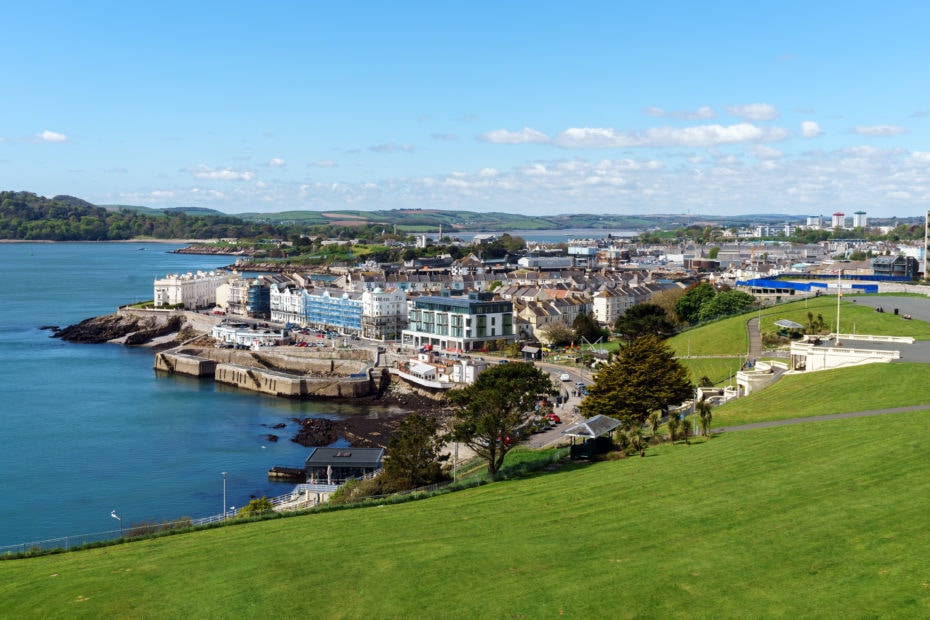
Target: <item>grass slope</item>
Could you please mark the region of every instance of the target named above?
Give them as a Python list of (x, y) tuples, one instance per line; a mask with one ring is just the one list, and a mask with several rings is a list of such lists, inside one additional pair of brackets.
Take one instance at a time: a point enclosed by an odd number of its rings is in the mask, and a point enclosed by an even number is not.
[(745, 397), (713, 409), (713, 426), (720, 426), (849, 412), (920, 405), (926, 405), (930, 410), (930, 384), (926, 380), (929, 369), (927, 364), (903, 362), (891, 364), (874, 364), (802, 374), (784, 376), (771, 386)]
[(363, 618), (716, 617), (925, 617), (930, 615), (930, 540), (925, 534), (925, 518), (930, 508), (930, 483), (922, 438), (930, 431), (929, 413), (909, 413), (727, 434), (700, 445), (661, 447), (646, 457), (579, 467), (407, 504), (330, 513), (225, 528), (83, 552), (0, 563), (0, 594), (8, 617), (227, 617), (266, 614), (287, 617)]
[[(748, 352), (749, 344), (746, 323), (751, 319), (760, 317), (760, 313), (753, 312), (716, 321), (678, 334), (667, 341), (684, 366), (689, 370), (693, 382), (697, 382), (704, 376), (709, 377), (714, 384), (721, 385), (728, 382), (731, 375), (736, 371)], [(850, 301), (842, 301), (840, 311), (842, 333), (907, 336), (920, 340), (930, 340), (930, 323), (915, 320), (907, 321), (889, 312), (877, 313), (872, 308)], [(782, 304), (762, 310), (761, 317), (761, 329), (763, 333), (777, 332), (774, 321), (788, 319), (803, 325), (808, 325), (809, 313), (814, 320), (821, 315), (829, 330), (836, 321), (836, 296), (823, 296)]]

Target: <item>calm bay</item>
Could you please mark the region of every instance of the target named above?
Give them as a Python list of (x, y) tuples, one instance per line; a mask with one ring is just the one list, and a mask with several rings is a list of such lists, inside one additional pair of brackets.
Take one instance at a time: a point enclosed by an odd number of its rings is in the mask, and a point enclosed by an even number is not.
[[(291, 418), (313, 416), (341, 417), (365, 412), (348, 404), (299, 402), (260, 396), (214, 385), (212, 381), (156, 374), (151, 350), (109, 344), (93, 345), (65, 343), (39, 327), (71, 325), (89, 317), (113, 313), (119, 305), (152, 298), (153, 280), (166, 274), (211, 269), (231, 263), (230, 257), (170, 254), (181, 245), (156, 243), (0, 243), (0, 263), (3, 267), (0, 300), (0, 386), (0, 546), (119, 529), (111, 510), (122, 516), (124, 528), (136, 523), (220, 514), (223, 509), (223, 471), (227, 472), (226, 505), (243, 506), (250, 498), (287, 493), (293, 485), (268, 482), (267, 470), (274, 465), (301, 465), (309, 450), (289, 440), (298, 427)], [(280, 435), (280, 442), (268, 441), (268, 434)], [(270, 428), (279, 423), (287, 424), (282, 430)]]

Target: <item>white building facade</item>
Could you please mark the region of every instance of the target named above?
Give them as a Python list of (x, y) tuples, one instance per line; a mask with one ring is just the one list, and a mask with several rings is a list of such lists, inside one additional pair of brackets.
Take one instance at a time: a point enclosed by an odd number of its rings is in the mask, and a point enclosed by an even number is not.
[(193, 310), (215, 306), (216, 300), (216, 290), (225, 283), (230, 274), (220, 271), (213, 271), (207, 272), (199, 271), (195, 273), (189, 272), (185, 274), (168, 274), (163, 278), (154, 280), (154, 307), (182, 306), (186, 309)]
[(272, 284), (270, 288), (270, 320), (279, 323), (290, 323), (296, 325), (303, 325), (305, 321), (304, 301), (305, 297), (302, 288), (286, 285)]
[(379, 287), (371, 291), (365, 291), (361, 297), (362, 304), (361, 321), (361, 338), (373, 340), (395, 340), (400, 339), (402, 333), (407, 324), (408, 307), (405, 293), (400, 287), (384, 290)]

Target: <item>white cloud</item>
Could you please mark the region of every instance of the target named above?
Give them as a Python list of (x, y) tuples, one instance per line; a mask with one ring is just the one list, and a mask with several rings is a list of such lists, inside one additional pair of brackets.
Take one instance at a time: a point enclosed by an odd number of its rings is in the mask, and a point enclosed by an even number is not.
[(684, 110), (667, 111), (661, 108), (651, 106), (644, 109), (645, 113), (651, 116), (658, 117), (668, 117), (689, 120), (704, 120), (716, 117), (716, 113), (710, 106), (703, 106), (694, 111)]
[(731, 106), (726, 107), (728, 113), (733, 116), (741, 117), (745, 120), (754, 121), (772, 120), (778, 116), (778, 110), (774, 105), (762, 103), (754, 103), (745, 105)]
[(528, 127), (524, 127), (521, 131), (514, 132), (503, 129), (495, 130), (480, 135), (479, 139), (485, 141), (495, 143), (513, 144), (534, 143), (548, 143), (551, 139), (544, 134)]
[(574, 128), (562, 131), (554, 141), (558, 145), (567, 148), (667, 147), (708, 147), (726, 144), (783, 140), (789, 135), (785, 129), (761, 127), (747, 123), (725, 126), (717, 124), (680, 128), (665, 127), (648, 129), (642, 132), (621, 132), (608, 128)]
[(368, 148), (370, 151), (380, 153), (406, 152), (410, 152), (414, 150), (413, 146), (409, 144), (404, 144), (386, 143), (384, 144), (376, 145)]
[(877, 136), (891, 136), (904, 134), (909, 132), (908, 129), (900, 126), (892, 125), (876, 125), (872, 126), (857, 126), (853, 128), (852, 132), (860, 135)]
[[(602, 151), (590, 160), (561, 151), (549, 160), (520, 158), (515, 163), (502, 165), (496, 160), (429, 176), (402, 174), (374, 179), (366, 177), (337, 183), (322, 180), (294, 182), (254, 178), (250, 183), (221, 184), (217, 181), (204, 181), (202, 186), (188, 187), (155, 186), (160, 191), (110, 202), (172, 206), (196, 204), (230, 212), (261, 209), (340, 209), (442, 208), (546, 214), (579, 212), (600, 213), (679, 213), (688, 207), (692, 213), (723, 214), (766, 212), (804, 215), (861, 209), (873, 217), (909, 214), (930, 203), (930, 149), (920, 151), (864, 145), (832, 150), (796, 150), (766, 141), (769, 137), (788, 134), (784, 129), (768, 135), (765, 128), (749, 126), (728, 133), (719, 128), (693, 136), (682, 130), (645, 130), (636, 134), (597, 129), (594, 137), (649, 147), (666, 144), (721, 143), (725, 139), (749, 139), (737, 148), (718, 147), (669, 149), (665, 151)], [(187, 171), (202, 174), (201, 178), (231, 178), (239, 172), (201, 167)]]
[(750, 150), (750, 154), (754, 157), (761, 160), (768, 160), (781, 158), (783, 156), (783, 152), (778, 149), (764, 145), (755, 145)]
[(284, 159), (275, 157), (268, 161), (268, 166), (275, 167), (283, 167), (287, 164)]
[(458, 140), (458, 135), (451, 133), (430, 133), (431, 138), (435, 140), (446, 141), (454, 141)]
[(227, 168), (217, 169), (200, 164), (196, 169), (190, 171), (195, 178), (213, 180), (236, 181), (251, 181), (255, 176), (253, 172), (249, 171), (238, 171)]
[(39, 140), (45, 142), (57, 143), (61, 143), (69, 141), (68, 137), (64, 134), (48, 130), (46, 130), (37, 136)]
[(801, 125), (802, 127), (802, 134), (804, 138), (811, 138), (816, 137), (822, 134), (823, 132), (821, 128), (817, 122), (811, 121), (802, 121)]
[(336, 167), (336, 163), (331, 160), (318, 160), (308, 164), (309, 167), (326, 168)]

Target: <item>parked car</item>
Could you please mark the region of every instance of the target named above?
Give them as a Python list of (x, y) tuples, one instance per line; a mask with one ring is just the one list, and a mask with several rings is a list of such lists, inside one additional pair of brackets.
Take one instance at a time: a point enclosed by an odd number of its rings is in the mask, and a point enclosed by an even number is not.
[(546, 417), (552, 422), (559, 424), (562, 422), (560, 416), (557, 414), (553, 413), (549, 413)]
[(562, 373), (560, 376), (560, 380), (564, 382), (570, 381), (571, 380), (571, 376), (567, 373)]

